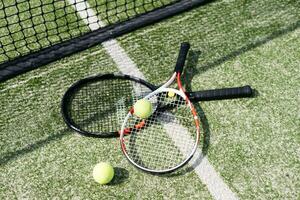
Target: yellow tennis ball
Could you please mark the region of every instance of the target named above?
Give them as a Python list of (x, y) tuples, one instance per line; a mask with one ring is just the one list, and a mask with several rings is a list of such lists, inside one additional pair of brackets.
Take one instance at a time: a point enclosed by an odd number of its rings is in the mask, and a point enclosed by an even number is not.
[(93, 177), (96, 182), (100, 184), (106, 184), (110, 182), (113, 179), (114, 175), (114, 170), (112, 166), (108, 163), (106, 162), (101, 162), (96, 165), (95, 166), (93, 170)]
[(176, 94), (172, 91), (169, 91), (168, 93), (168, 97), (174, 97), (175, 95)]
[(143, 99), (141, 99), (137, 101), (134, 105), (134, 113), (136, 116), (144, 119), (149, 117), (152, 113), (152, 106), (151, 102), (147, 101), (149, 100)]

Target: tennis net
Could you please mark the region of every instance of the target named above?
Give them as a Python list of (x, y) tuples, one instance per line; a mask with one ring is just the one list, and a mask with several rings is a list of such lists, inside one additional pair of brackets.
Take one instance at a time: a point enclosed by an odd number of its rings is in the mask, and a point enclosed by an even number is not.
[(112, 38), (119, 36), (141, 27), (148, 25), (165, 18), (176, 14), (201, 4), (206, 0), (0, 0), (0, 82), (20, 74), (90, 47)]

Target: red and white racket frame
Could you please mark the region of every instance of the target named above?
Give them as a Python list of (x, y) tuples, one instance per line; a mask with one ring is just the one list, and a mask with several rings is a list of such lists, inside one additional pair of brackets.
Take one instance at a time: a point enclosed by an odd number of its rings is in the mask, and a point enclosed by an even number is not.
[[(172, 172), (180, 168), (190, 161), (197, 149), (198, 145), (200, 141), (200, 122), (195, 108), (191, 102), (186, 94), (181, 82), (181, 73), (179, 70), (178, 72), (174, 72), (172, 76), (166, 83), (156, 90), (144, 97), (144, 99), (148, 99), (152, 96), (156, 95), (163, 92), (173, 92), (183, 98), (190, 109), (192, 117), (193, 117), (196, 130), (196, 138), (193, 149), (192, 150), (185, 160), (184, 160), (179, 164), (171, 168), (162, 170), (154, 170), (146, 168), (135, 163), (130, 157), (127, 153), (126, 149), (125, 140), (124, 136), (130, 134), (130, 129), (126, 128), (126, 123), (129, 118), (134, 114), (134, 110), (132, 108), (129, 112), (125, 118), (120, 132), (120, 141), (121, 149), (126, 158), (135, 166), (138, 168), (147, 172), (154, 173), (160, 173), (158, 174), (168, 173)], [(178, 90), (173, 88), (168, 88), (175, 80), (176, 78), (177, 80)], [(140, 126), (142, 124), (140, 124), (136, 126)]]

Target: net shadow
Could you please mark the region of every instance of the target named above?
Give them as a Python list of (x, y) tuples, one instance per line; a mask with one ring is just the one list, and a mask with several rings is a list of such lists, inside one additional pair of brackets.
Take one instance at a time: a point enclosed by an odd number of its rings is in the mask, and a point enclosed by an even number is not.
[(49, 144), (56, 141), (60, 140), (64, 137), (68, 135), (73, 134), (71, 130), (67, 128), (65, 128), (53, 135), (50, 135), (44, 139), (39, 140), (20, 149), (15, 151), (6, 153), (2, 156), (0, 158), (0, 166), (3, 166), (7, 164), (7, 163), (17, 159), (27, 154), (32, 152)]
[(300, 20), (296, 21), (298, 22), (293, 23), (288, 26), (281, 28), (275, 31), (268, 35), (262, 37), (258, 40), (255, 40), (255, 38), (252, 39), (256, 41), (254, 41), (247, 44), (217, 59), (205, 64), (201, 66), (201, 73), (202, 73), (222, 64), (227, 61), (239, 56), (243, 54), (267, 43), (275, 39), (283, 36), (289, 33), (294, 31), (300, 27)]

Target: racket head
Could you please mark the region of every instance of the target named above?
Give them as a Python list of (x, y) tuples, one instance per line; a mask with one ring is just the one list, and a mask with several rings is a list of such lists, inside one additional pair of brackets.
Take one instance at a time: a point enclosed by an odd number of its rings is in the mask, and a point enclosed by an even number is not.
[[(200, 137), (200, 125), (197, 115), (193, 106), (189, 100), (183, 92), (172, 88), (163, 88), (159, 91), (154, 91), (151, 95), (147, 95), (145, 98), (151, 102), (156, 110), (152, 114), (148, 119), (142, 119), (135, 116), (133, 112), (128, 113), (124, 120), (120, 134), (120, 140), (121, 148), (125, 156), (133, 165), (142, 170), (147, 172), (160, 174), (173, 172), (186, 164), (193, 156), (199, 143)], [(171, 97), (169, 96), (170, 92), (175, 95)], [(130, 127), (130, 132), (128, 135), (128, 127)]]
[(62, 99), (61, 106), (61, 112), (64, 120), (68, 127), (85, 136), (96, 137), (118, 137), (122, 122), (132, 104), (138, 99), (153, 91), (156, 87), (145, 81), (136, 77), (117, 73), (112, 73), (110, 74), (101, 74), (82, 79), (73, 84), (65, 93)]

